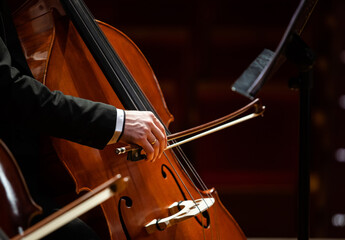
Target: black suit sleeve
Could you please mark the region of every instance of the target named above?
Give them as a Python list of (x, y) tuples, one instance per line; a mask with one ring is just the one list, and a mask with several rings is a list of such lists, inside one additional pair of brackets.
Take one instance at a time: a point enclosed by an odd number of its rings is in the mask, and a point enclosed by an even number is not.
[(51, 136), (62, 138), (100, 149), (104, 147), (111, 138), (114, 132), (116, 121), (116, 109), (114, 106), (65, 95), (59, 91), (51, 91), (45, 86), (38, 81), (29, 76), (23, 75), (15, 68), (11, 64), (11, 58), (6, 46), (0, 37), (0, 108), (2, 121), (10, 121), (23, 128), (29, 128)]

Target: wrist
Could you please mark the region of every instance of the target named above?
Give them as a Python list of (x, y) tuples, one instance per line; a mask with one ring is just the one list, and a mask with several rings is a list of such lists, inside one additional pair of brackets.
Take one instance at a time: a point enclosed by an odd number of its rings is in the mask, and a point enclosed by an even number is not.
[(118, 142), (122, 135), (124, 130), (125, 120), (125, 111), (121, 109), (116, 109), (117, 113), (115, 129), (114, 128), (114, 133), (111, 139), (108, 143), (108, 144), (112, 144)]

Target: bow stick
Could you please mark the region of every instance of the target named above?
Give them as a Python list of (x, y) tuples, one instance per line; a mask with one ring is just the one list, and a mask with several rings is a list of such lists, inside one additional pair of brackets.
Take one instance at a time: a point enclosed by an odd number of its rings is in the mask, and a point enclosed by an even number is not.
[[(164, 149), (166, 150), (170, 149), (199, 138), (218, 131), (259, 116), (262, 116), (265, 110), (265, 108), (261, 103), (259, 99), (256, 99), (244, 107), (232, 113), (220, 118), (210, 122), (187, 130), (172, 134), (167, 137), (169, 141), (188, 136), (198, 133), (198, 134), (184, 140), (169, 145)], [(146, 155), (142, 155), (138, 152), (140, 152), (142, 148), (136, 145), (127, 145), (127, 146), (114, 149), (116, 154), (123, 154), (127, 152), (133, 152), (130, 154), (128, 154), (128, 159), (134, 161), (142, 159)], [(227, 122), (237, 117), (246, 112), (254, 107), (254, 112), (230, 122)], [(205, 131), (200, 134), (201, 131)]]

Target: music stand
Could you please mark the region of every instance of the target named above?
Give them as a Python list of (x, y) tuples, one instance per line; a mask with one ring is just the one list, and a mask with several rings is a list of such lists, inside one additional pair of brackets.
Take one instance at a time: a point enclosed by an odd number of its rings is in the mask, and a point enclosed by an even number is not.
[(304, 43), (300, 36), (303, 30), (305, 25), (317, 3), (317, 0), (301, 0), (275, 52), (265, 49), (251, 64), (232, 86), (232, 90), (237, 92), (253, 100), (255, 96), (262, 87), (267, 79), (271, 77), (286, 59), (296, 64), (299, 70), (299, 76), (290, 80), (289, 85), (291, 87), (298, 88), (300, 93), (300, 104), (299, 157), (298, 202), (298, 240), (309, 240), (309, 173), (310, 151), (310, 96), (312, 81), (312, 69), (315, 58), (314, 54), (310, 48)]

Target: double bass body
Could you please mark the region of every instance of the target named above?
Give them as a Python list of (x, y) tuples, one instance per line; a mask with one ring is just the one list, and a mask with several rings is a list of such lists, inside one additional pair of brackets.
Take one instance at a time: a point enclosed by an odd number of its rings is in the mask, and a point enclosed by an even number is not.
[[(132, 162), (127, 160), (126, 155), (116, 156), (113, 150), (121, 144), (109, 145), (103, 151), (84, 146), (64, 140), (52, 138), (52, 142), (56, 152), (75, 182), (77, 192), (92, 189), (119, 173), (123, 176), (129, 176), (130, 180), (127, 188), (121, 195), (111, 198), (101, 205), (108, 227), (111, 239), (246, 239), (238, 225), (219, 200), (217, 194), (214, 190), (198, 190), (182, 169), (177, 157), (178, 153), (166, 151), (164, 155), (154, 163), (143, 161)], [(123, 103), (116, 94), (76, 29), (65, 13), (59, 2), (54, 0), (32, 0), (25, 3), (14, 15), (15, 22), (28, 63), (35, 78), (48, 86), (51, 90), (60, 90), (65, 94), (111, 104), (119, 108), (125, 108)], [(162, 93), (150, 65), (140, 51), (129, 38), (116, 29), (102, 22), (97, 22), (115, 51), (154, 109), (163, 123), (168, 126), (173, 118), (167, 109)], [(165, 229), (159, 229), (150, 234), (145, 229), (145, 225), (154, 219), (161, 219), (169, 216), (168, 208), (171, 204), (194, 199), (208, 198), (210, 193), (215, 201), (213, 205), (203, 213)]]

